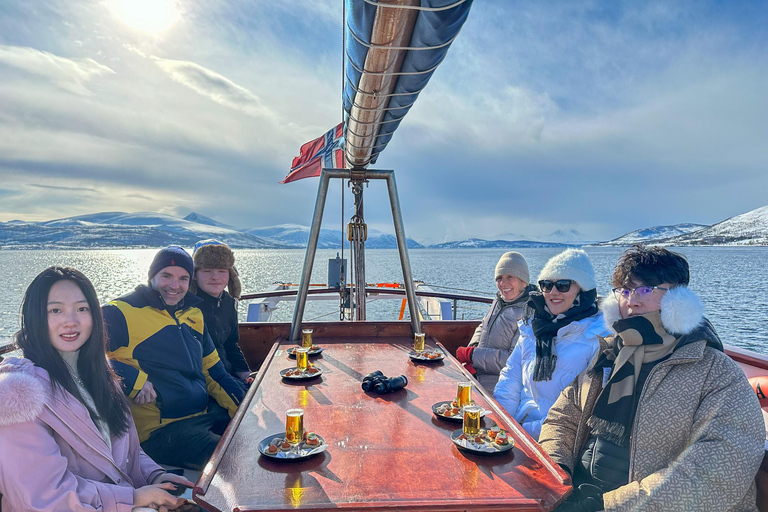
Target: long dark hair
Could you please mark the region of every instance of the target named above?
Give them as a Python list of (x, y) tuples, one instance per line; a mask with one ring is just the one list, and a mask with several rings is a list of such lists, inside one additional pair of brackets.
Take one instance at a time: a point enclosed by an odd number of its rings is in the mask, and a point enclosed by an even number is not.
[[(25, 357), (48, 372), (53, 389), (62, 388), (69, 392), (87, 407), (93, 420), (100, 419), (108, 425), (111, 434), (116, 436), (126, 432), (129, 426), (129, 404), (118, 384), (119, 380), (106, 358), (106, 346), (107, 336), (97, 294), (90, 280), (77, 269), (53, 266), (46, 269), (35, 278), (26, 290), (21, 307), (21, 329), (15, 334), (15, 340)], [(84, 294), (90, 310), (93, 324), (92, 333), (79, 350), (77, 369), (86, 389), (93, 399), (95, 411), (86, 405), (65, 362), (51, 343), (48, 328), (47, 306), (49, 293), (54, 284), (64, 280), (73, 281)]]

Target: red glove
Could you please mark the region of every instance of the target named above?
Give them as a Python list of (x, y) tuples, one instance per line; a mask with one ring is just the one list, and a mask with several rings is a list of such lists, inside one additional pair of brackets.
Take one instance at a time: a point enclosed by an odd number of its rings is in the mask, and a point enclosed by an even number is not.
[(474, 346), (470, 347), (458, 347), (456, 357), (472, 375), (476, 375), (476, 371), (473, 366), (471, 356), (473, 351), (475, 347)]
[(475, 347), (473, 346), (471, 347), (461, 347), (457, 348), (456, 355), (457, 359), (463, 364), (471, 364), (472, 362), (471, 356), (473, 351)]

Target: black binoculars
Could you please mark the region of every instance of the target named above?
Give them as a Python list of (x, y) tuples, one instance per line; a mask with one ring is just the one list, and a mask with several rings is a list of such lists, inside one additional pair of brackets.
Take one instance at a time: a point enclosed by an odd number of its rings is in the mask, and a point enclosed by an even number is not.
[(365, 376), (362, 381), (362, 389), (367, 392), (373, 391), (375, 384), (381, 380), (386, 379), (385, 375), (380, 371), (375, 371)]
[(407, 378), (403, 375), (396, 377), (387, 377), (380, 371), (376, 371), (364, 376), (362, 383), (362, 389), (367, 392), (373, 391), (378, 394), (383, 394), (397, 391), (404, 388), (407, 384)]

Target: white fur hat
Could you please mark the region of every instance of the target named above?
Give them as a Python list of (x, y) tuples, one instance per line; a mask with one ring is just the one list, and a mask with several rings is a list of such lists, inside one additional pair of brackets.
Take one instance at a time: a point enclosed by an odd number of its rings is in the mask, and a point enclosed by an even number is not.
[(593, 267), (587, 255), (583, 250), (577, 249), (569, 249), (551, 258), (546, 264), (538, 276), (538, 280), (551, 280), (568, 279), (576, 282), (582, 290), (586, 291), (595, 289), (596, 285)]

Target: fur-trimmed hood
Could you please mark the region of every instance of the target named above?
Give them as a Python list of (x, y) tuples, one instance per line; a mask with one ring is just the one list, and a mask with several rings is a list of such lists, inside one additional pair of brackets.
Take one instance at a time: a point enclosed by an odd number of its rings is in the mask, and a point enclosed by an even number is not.
[(49, 394), (46, 384), (46, 380), (38, 374), (36, 368), (31, 361), (19, 358), (9, 358), (0, 363), (0, 426), (5, 426), (32, 421), (39, 416), (48, 400)]
[[(685, 286), (678, 286), (667, 291), (661, 301), (661, 317), (662, 325), (667, 332), (677, 336), (689, 334), (704, 322), (704, 307), (697, 295)], [(601, 306), (606, 326), (615, 333), (613, 325), (616, 321), (621, 319), (618, 302), (613, 293), (604, 298)]]

